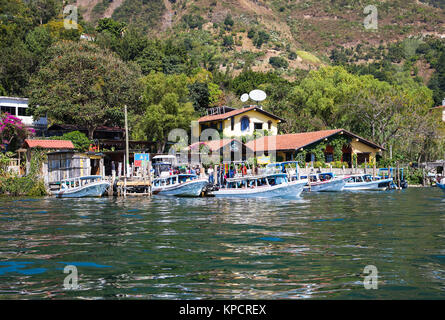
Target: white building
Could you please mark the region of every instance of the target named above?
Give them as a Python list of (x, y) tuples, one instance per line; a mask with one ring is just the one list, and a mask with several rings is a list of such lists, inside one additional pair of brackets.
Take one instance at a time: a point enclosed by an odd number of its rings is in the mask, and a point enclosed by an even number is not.
[(7, 112), (15, 116), (21, 120), (26, 126), (33, 128), (37, 130), (46, 130), (47, 126), (47, 118), (43, 117), (35, 121), (34, 121), (32, 116), (29, 114), (28, 107), (28, 99), (26, 98), (12, 97), (8, 97), (0, 96), (0, 109), (1, 113)]

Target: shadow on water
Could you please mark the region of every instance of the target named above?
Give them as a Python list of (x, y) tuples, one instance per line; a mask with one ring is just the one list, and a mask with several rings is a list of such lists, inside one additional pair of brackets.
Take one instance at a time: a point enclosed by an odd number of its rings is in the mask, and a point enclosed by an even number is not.
[[(445, 298), (444, 194), (435, 188), (382, 192), (338, 193), (307, 193), (295, 200), (262, 199), (174, 198), (165, 197), (116, 199), (111, 198), (91, 199), (0, 199), (0, 298), (83, 298), (92, 299), (115, 298), (194, 299), (208, 298), (227, 299), (323, 298), (336, 299), (362, 298), (397, 299)], [(363, 285), (364, 269), (369, 264), (378, 268), (378, 290), (366, 290)], [(63, 283), (67, 274), (62, 272), (67, 265), (77, 266), (79, 290), (64, 290)]]

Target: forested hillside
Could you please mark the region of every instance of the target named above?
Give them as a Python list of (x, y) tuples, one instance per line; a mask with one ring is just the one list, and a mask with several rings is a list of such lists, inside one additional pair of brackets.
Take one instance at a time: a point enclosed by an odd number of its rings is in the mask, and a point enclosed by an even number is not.
[[(79, 16), (77, 29), (64, 29), (61, 0), (37, 0), (30, 2), (18, 0), (0, 0), (0, 51), (2, 59), (0, 69), (0, 95), (28, 96), (35, 115), (49, 113), (52, 122), (74, 122), (80, 109), (92, 115), (87, 124), (93, 131), (95, 126), (107, 124), (122, 125), (122, 113), (119, 104), (128, 103), (132, 119), (131, 132), (134, 138), (165, 142), (168, 131), (175, 128), (189, 129), (190, 121), (205, 113), (209, 107), (223, 105), (240, 107), (239, 95), (255, 88), (262, 88), (269, 95), (263, 107), (288, 120), (279, 128), (283, 133), (344, 127), (385, 146), (392, 145), (400, 158), (409, 160), (432, 159), (443, 156), (443, 125), (431, 108), (440, 104), (445, 95), (445, 13), (439, 1), (363, 1), (359, 0), (275, 1), (135, 0), (77, 0)], [(372, 4), (378, 9), (378, 29), (366, 29), (364, 8)], [(92, 41), (80, 40), (80, 34), (88, 34)], [(114, 94), (122, 89), (128, 96)]]

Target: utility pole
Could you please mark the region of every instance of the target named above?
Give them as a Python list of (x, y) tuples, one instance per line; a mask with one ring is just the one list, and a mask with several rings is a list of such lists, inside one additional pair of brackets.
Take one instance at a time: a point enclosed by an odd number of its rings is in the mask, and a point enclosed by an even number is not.
[(124, 108), (125, 120), (125, 129), (126, 145), (126, 149), (125, 172), (127, 177), (128, 177), (129, 167), (129, 146), (128, 127), (127, 111), (127, 107), (125, 104)]

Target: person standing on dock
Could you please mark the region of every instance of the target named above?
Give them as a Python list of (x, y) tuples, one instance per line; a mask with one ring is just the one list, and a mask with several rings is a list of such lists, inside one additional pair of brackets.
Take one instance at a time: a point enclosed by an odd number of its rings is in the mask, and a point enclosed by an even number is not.
[(212, 167), (213, 166), (209, 166), (208, 171), (207, 169), (207, 173), (209, 176), (209, 183), (213, 184), (214, 183), (214, 179), (213, 175), (214, 171)]

